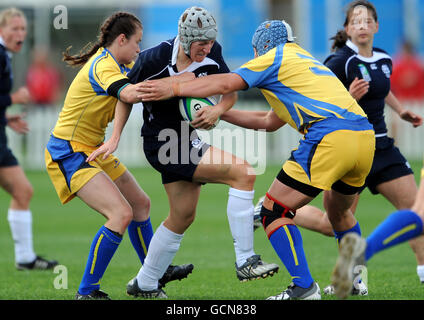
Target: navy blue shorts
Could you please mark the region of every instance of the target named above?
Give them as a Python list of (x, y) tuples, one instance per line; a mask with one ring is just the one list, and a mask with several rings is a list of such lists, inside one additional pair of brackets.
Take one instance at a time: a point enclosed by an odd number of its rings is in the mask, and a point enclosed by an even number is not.
[(189, 138), (187, 135), (185, 138), (180, 136), (168, 136), (165, 141), (159, 141), (159, 137), (144, 137), (143, 149), (147, 160), (161, 175), (163, 184), (169, 183), (182, 180), (192, 182), (193, 180), (193, 175), (199, 162), (210, 146), (210, 145), (202, 141), (198, 136), (194, 134)]
[(379, 184), (399, 178), (414, 173), (406, 159), (401, 153), (399, 149), (394, 144), (394, 139), (387, 137), (382, 137), (376, 139), (376, 148), (372, 167), (369, 174), (366, 179), (366, 182), (361, 191), (368, 187), (372, 194), (376, 194), (380, 193), (375, 189)]
[(18, 161), (15, 157), (12, 152), (7, 146), (7, 144), (0, 144), (0, 167), (11, 167), (16, 166), (18, 165)]
[(16, 158), (13, 154), (11, 150), (6, 146), (8, 145), (0, 145), (0, 167), (7, 167), (14, 166), (18, 165), (18, 162)]
[(18, 161), (17, 160), (10, 149), (8, 147), (8, 140), (6, 134), (6, 128), (5, 126), (0, 124), (0, 167), (9, 167), (18, 165)]

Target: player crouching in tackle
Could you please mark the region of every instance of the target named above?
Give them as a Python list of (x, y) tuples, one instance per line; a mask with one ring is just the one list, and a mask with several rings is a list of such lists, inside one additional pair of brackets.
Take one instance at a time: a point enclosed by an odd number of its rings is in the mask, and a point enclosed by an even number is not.
[(248, 128), (274, 130), (282, 126), (286, 123), (304, 135), (297, 148), (292, 152), (268, 190), (261, 210), (262, 222), (269, 240), (293, 279), (288, 288), (277, 295), (267, 298), (273, 300), (306, 299), (321, 299), (320, 289), (310, 273), (304, 252), (301, 234), (293, 221), (296, 210), (310, 202), (323, 190), (329, 190), (329, 196), (323, 201), (333, 228), (340, 238), (348, 232), (360, 233), (360, 226), (349, 209), (359, 188), (363, 185), (372, 163), (375, 145), (374, 131), (362, 109), (332, 72), (294, 42), (290, 26), (284, 21), (273, 20), (264, 22), (256, 29), (252, 42), (256, 57), (231, 73), (208, 76), (190, 81), (171, 84), (161, 81), (147, 81), (139, 88), (143, 101), (167, 99), (173, 96), (184, 96), (203, 97), (256, 87), (261, 90), (272, 110), (264, 113), (230, 110), (227, 118), (224, 113), (220, 118)]

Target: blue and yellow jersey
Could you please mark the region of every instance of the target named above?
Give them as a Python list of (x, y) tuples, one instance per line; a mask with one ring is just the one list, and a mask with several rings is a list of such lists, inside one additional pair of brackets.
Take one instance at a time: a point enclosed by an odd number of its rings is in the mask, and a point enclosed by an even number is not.
[(362, 120), (367, 117), (362, 109), (352, 97), (338, 78), (331, 71), (298, 45), (294, 43), (286, 43), (276, 47), (265, 54), (249, 61), (234, 72), (242, 77), (249, 87), (255, 87), (259, 88), (278, 117), (303, 134), (311, 124), (326, 119)]
[(90, 58), (77, 74), (69, 88), (65, 99), (64, 104), (55, 127), (52, 132), (55, 137), (66, 140), (79, 142), (91, 146), (96, 146), (103, 142), (105, 133), (108, 123), (113, 120), (115, 108), (117, 101), (117, 92), (130, 82), (126, 76), (133, 64), (127, 65), (119, 65), (108, 49), (102, 47)]

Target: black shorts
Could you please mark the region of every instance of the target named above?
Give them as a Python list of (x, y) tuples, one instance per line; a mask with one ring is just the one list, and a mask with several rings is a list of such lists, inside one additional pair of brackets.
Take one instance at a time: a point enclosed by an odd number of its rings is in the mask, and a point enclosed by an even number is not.
[(144, 139), (143, 147), (146, 158), (151, 165), (161, 174), (163, 184), (169, 183), (182, 180), (192, 182), (193, 180), (193, 175), (201, 159), (210, 146), (210, 145), (204, 142), (194, 133), (190, 138), (187, 136), (169, 137), (169, 135), (165, 141), (159, 141), (159, 137), (151, 137), (145, 136)]
[(16, 158), (13, 154), (11, 150), (6, 146), (8, 145), (0, 145), (0, 167), (7, 167), (14, 166), (18, 165), (18, 162)]
[(368, 187), (372, 194), (376, 194), (380, 193), (375, 189), (379, 184), (396, 179), (403, 176), (413, 174), (413, 171), (405, 158), (394, 144), (394, 139), (387, 137), (380, 138), (377, 138), (376, 148), (372, 167), (369, 174), (366, 179), (365, 185), (362, 187), (361, 191), (367, 187)]

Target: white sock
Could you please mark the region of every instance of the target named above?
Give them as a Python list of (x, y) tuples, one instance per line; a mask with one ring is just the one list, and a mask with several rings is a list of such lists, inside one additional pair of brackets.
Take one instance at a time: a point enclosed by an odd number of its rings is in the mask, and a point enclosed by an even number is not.
[(254, 209), (253, 201), (254, 195), (254, 190), (250, 191), (246, 191), (229, 188), (229, 195), (227, 207), (227, 214), (231, 232), (233, 238), (236, 257), (236, 263), (238, 267), (244, 264), (248, 258), (255, 254), (254, 249), (253, 225)]
[(137, 283), (141, 290), (153, 290), (158, 288), (158, 281), (164, 274), (174, 258), (178, 250), (184, 234), (177, 234), (168, 229), (162, 223), (156, 230), (150, 242), (148, 252), (143, 265), (140, 270), (137, 276)]
[(424, 283), (424, 265), (418, 265), (417, 268), (417, 273), (420, 280), (420, 281)]
[(14, 244), (15, 254), (15, 263), (29, 263), (34, 261), (36, 257), (33, 248), (32, 225), (32, 215), (30, 210), (20, 210), (8, 209), (8, 219), (12, 235), (15, 245)]

